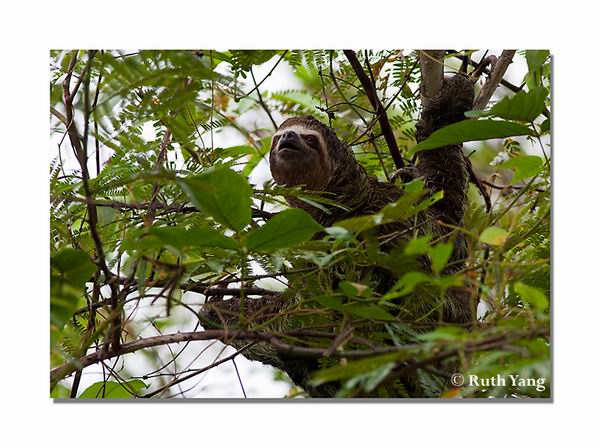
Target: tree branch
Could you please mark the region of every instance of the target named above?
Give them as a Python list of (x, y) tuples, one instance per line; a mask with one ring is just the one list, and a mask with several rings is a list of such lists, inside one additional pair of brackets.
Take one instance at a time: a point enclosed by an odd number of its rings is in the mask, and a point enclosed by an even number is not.
[[(88, 200), (87, 198), (74, 196), (70, 197), (55, 196), (51, 198), (54, 201), (64, 201), (68, 203), (76, 203), (91, 204), (97, 207), (103, 207), (112, 208), (118, 210), (147, 210), (151, 209), (156, 211), (161, 210), (161, 213), (193, 213), (199, 211), (195, 207), (186, 205), (185, 203), (174, 203), (170, 205), (165, 204), (155, 201), (152, 203), (128, 203), (120, 201), (97, 200)], [(258, 209), (252, 207), (252, 217), (268, 220), (277, 214)]]
[[(66, 114), (67, 132), (82, 171), (82, 182), (87, 203), (87, 207), (89, 219), (90, 231), (96, 249), (97, 263), (107, 278), (111, 279), (111, 273), (107, 267), (105, 261), (105, 257), (102, 244), (97, 231), (97, 210), (92, 204), (93, 200), (89, 186), (89, 173), (87, 165), (87, 155), (81, 143), (81, 140), (75, 124), (73, 101), (77, 89), (70, 90), (70, 82), (77, 60), (77, 54), (74, 54), (70, 62), (67, 74), (63, 83), (63, 98), (65, 105)], [(78, 88), (80, 83), (75, 86)]]
[[(491, 64), (491, 72), (484, 86), (478, 96), (474, 101), (473, 110), (479, 110), (485, 108), (488, 102), (496, 90), (513, 58), (516, 51), (512, 50), (504, 50), (499, 59), (491, 55), (481, 61), (477, 67), (473, 75), (476, 79), (483, 72), (488, 64)], [(490, 196), (480, 180), (475, 174), (469, 161), (468, 167), (470, 179), (477, 187), (484, 199), (486, 206), (486, 210), (489, 214), (492, 208)]]
[(485, 108), (501, 81), (517, 50), (503, 50), (489, 77), (478, 96), (475, 100), (473, 110), (480, 110)]
[[(86, 145), (82, 145), (75, 121), (73, 101), (85, 74), (83, 73), (75, 87), (71, 91), (70, 83), (77, 61), (78, 52), (75, 52), (71, 59), (67, 73), (63, 82), (63, 98), (66, 112), (67, 132), (81, 168), (83, 189), (86, 200), (89, 227), (96, 254), (96, 263), (105, 276), (111, 292), (111, 306), (115, 312), (118, 308), (119, 291), (112, 280), (113, 275), (107, 266), (102, 242), (97, 229), (97, 210), (93, 202), (91, 191), (89, 187), (89, 173), (87, 163), (87, 156)], [(120, 317), (116, 312), (105, 346), (108, 350), (109, 342), (113, 349), (117, 350), (120, 344)], [(85, 70), (86, 72), (91, 69), (91, 64), (96, 52), (91, 51)], [(85, 115), (90, 115), (88, 110)]]
[(205, 295), (209, 297), (213, 297), (220, 296), (220, 297), (227, 296), (240, 297), (242, 294), (247, 295), (259, 295), (272, 294), (276, 294), (279, 292), (256, 287), (246, 287), (242, 289), (240, 288), (211, 288), (197, 289), (195, 288), (185, 290), (188, 291), (193, 291), (193, 289), (196, 289), (196, 291)]
[[(508, 89), (513, 92), (516, 93), (522, 90), (523, 85), (521, 86), (517, 86), (504, 79), (500, 79), (500, 84)], [(462, 60), (465, 60), (466, 56), (460, 55), (454, 50), (449, 50), (449, 54), (450, 53), (455, 57)], [(476, 68), (480, 66), (480, 63), (476, 62), (472, 60), (469, 60), (470, 65)], [(550, 118), (550, 113), (545, 107), (542, 113), (546, 118)], [(491, 71), (484, 68), (480, 71), (486, 75), (490, 75)]]
[[(104, 350), (99, 350), (81, 358), (55, 368), (50, 371), (51, 389), (58, 382), (75, 371), (116, 356), (119, 356), (147, 348), (182, 342), (208, 340), (219, 340), (226, 343), (233, 339), (237, 340), (260, 341), (268, 343), (280, 353), (294, 356), (311, 357), (324, 357), (329, 348), (305, 347), (288, 344), (273, 335), (256, 331), (231, 331), (225, 330), (207, 330), (195, 332), (176, 333), (145, 338), (123, 344), (118, 349), (111, 352)], [(460, 352), (471, 352), (490, 349), (495, 347), (499, 344), (537, 336), (549, 336), (549, 330), (544, 327), (525, 332), (518, 332), (493, 336), (482, 341), (466, 343), (464, 347), (449, 350), (424, 361), (419, 361), (412, 364), (418, 367), (452, 356), (456, 355)], [(382, 354), (391, 353), (422, 348), (423, 344), (417, 343), (363, 350), (335, 351), (329, 355), (333, 358), (340, 358), (357, 359)]]
[[(225, 329), (221, 330), (207, 330), (195, 332), (176, 333), (145, 338), (123, 344), (115, 351), (99, 350), (71, 362), (52, 369), (50, 373), (51, 387), (61, 380), (75, 371), (116, 356), (120, 356), (137, 351), (142, 349), (175, 343), (206, 340), (219, 340), (226, 343), (232, 339), (267, 342), (280, 352), (285, 354), (297, 356), (321, 357), (328, 348), (319, 348), (295, 346), (283, 342), (273, 335), (255, 331), (232, 331)], [(377, 349), (365, 350), (356, 350), (349, 352), (336, 351), (330, 356), (337, 357), (358, 358), (372, 355), (392, 352), (398, 350), (397, 346)]]
[(419, 57), (421, 68), (422, 79), (420, 88), (421, 102), (423, 108), (427, 107), (432, 98), (434, 98), (440, 90), (442, 86), (444, 77), (444, 66), (443, 64), (444, 50), (419, 50)]
[(343, 51), (362, 85), (372, 106), (375, 110), (385, 139), (397, 169), (404, 168), (404, 163), (390, 123), (384, 108), (377, 95), (375, 86), (371, 81), (361, 65), (354, 51), (350, 50), (343, 50)]

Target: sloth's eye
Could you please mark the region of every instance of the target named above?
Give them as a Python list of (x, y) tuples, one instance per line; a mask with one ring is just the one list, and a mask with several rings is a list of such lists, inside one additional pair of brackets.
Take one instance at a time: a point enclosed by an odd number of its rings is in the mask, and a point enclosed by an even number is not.
[(303, 136), (306, 142), (310, 145), (315, 145), (318, 141), (317, 137), (309, 134), (310, 135), (305, 135)]

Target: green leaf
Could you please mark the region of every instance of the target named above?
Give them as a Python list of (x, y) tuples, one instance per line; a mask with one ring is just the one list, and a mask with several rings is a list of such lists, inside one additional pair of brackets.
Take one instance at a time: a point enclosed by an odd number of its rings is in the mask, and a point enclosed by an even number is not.
[(344, 365), (339, 365), (321, 370), (315, 373), (311, 381), (312, 385), (317, 386), (332, 381), (349, 378), (368, 373), (387, 365), (404, 359), (409, 355), (408, 351), (397, 350), (398, 352), (371, 357), (348, 363)]
[(327, 308), (333, 309), (338, 311), (342, 311), (344, 310), (344, 306), (343, 305), (339, 300), (335, 298), (330, 296), (322, 295), (323, 296), (318, 296), (314, 298), (314, 300), (324, 307)]
[(414, 291), (416, 287), (420, 284), (430, 282), (431, 278), (427, 275), (421, 272), (416, 271), (414, 272), (409, 272), (403, 275), (396, 283), (392, 288), (389, 293), (384, 296), (384, 299), (389, 300), (406, 295)]
[(395, 320), (395, 317), (385, 310), (377, 305), (357, 303), (352, 304), (344, 306), (344, 310), (348, 313), (357, 317), (361, 317), (375, 320), (390, 321)]
[(70, 319), (76, 309), (83, 294), (85, 284), (92, 276), (96, 270), (96, 266), (92, 262), (90, 258), (85, 252), (68, 248), (59, 252), (51, 257), (51, 266), (52, 272), (50, 282), (51, 286), (50, 295), (50, 320), (53, 341), (57, 331), (63, 328), (68, 319)]
[(550, 55), (549, 50), (526, 50), (526, 59), (528, 67), (528, 71), (525, 76), (524, 79), (528, 87), (533, 88), (539, 85), (541, 85), (543, 77), (544, 68), (550, 68), (546, 66), (546, 61)]
[(338, 239), (346, 241), (351, 241), (353, 238), (353, 234), (346, 229), (342, 227), (332, 226), (334, 227), (329, 227), (325, 228), (325, 232), (329, 235), (330, 235)]
[(505, 121), (486, 119), (488, 120), (466, 120), (447, 126), (432, 133), (431, 136), (414, 146), (411, 150), (409, 155), (413, 155), (419, 151), (433, 149), (469, 141), (475, 141), (523, 135), (532, 135), (531, 129), (519, 123), (509, 121)]
[(524, 179), (534, 177), (542, 171), (544, 162), (541, 157), (532, 155), (523, 155), (511, 159), (501, 164), (499, 168), (508, 169), (515, 169), (515, 173), (511, 181), (511, 185), (513, 185)]
[(445, 290), (451, 287), (458, 287), (462, 286), (463, 282), (463, 277), (456, 275), (448, 275), (446, 276), (439, 277), (432, 280), (432, 284), (439, 287), (441, 289)]
[(515, 291), (519, 294), (524, 301), (531, 305), (534, 309), (541, 310), (548, 308), (548, 299), (546, 295), (539, 289), (525, 284), (520, 282), (515, 282), (514, 287)]
[(336, 227), (340, 227), (345, 229), (356, 234), (358, 234), (373, 227), (377, 226), (384, 223), (384, 215), (380, 212), (370, 215), (361, 216), (345, 219), (340, 221), (336, 223)]
[(138, 292), (140, 296), (145, 293), (146, 283), (149, 265), (147, 261), (143, 258), (139, 260), (136, 276), (138, 280)]
[(252, 155), (257, 152), (255, 148), (251, 146), (247, 145), (240, 145), (238, 146), (234, 146), (226, 148), (222, 148), (214, 150), (223, 158), (230, 157), (236, 159), (242, 156)]
[(70, 394), (70, 389), (61, 384), (57, 384), (52, 390), (50, 396), (52, 398), (69, 398)]
[(324, 307), (349, 314), (358, 317), (384, 321), (392, 321), (396, 318), (379, 306), (372, 304), (354, 303), (347, 305), (343, 304), (340, 300), (334, 297), (322, 295), (323, 296), (316, 296), (314, 300)]
[(108, 207), (97, 207), (98, 221), (99, 227), (103, 227), (113, 222), (113, 221), (116, 216), (116, 210), (112, 208)]
[(364, 388), (365, 392), (370, 392), (374, 390), (388, 375), (392, 371), (395, 366), (395, 363), (391, 362), (383, 365), (366, 376), (364, 383)]
[(80, 300), (83, 295), (83, 287), (77, 288), (57, 276), (51, 276), (51, 288), (50, 315), (51, 331), (55, 332), (63, 328), (67, 321), (72, 317), (74, 312), (77, 308)]
[(430, 235), (422, 236), (411, 240), (407, 243), (404, 249), (405, 254), (410, 255), (421, 255), (426, 254), (430, 247), (429, 244), (432, 238), (431, 234)]
[(148, 387), (143, 381), (135, 379), (137, 380), (132, 380), (124, 384), (124, 385), (118, 382), (110, 381), (105, 382), (101, 381), (93, 384), (83, 391), (78, 398), (132, 398), (134, 393), (136, 394), (143, 389)]
[(439, 243), (434, 247), (429, 249), (428, 253), (430, 258), (432, 262), (432, 269), (435, 273), (439, 273), (447, 263), (452, 253), (454, 247), (453, 243)]
[(408, 208), (405, 214), (406, 218), (405, 219), (416, 214), (417, 213), (426, 209), (430, 207), (435, 203), (441, 200), (444, 196), (444, 192), (445, 191), (441, 190), (434, 193), (419, 203), (415, 205)]
[(51, 257), (51, 265), (53, 270), (57, 271), (62, 278), (74, 286), (80, 287), (87, 281), (88, 281), (96, 270), (96, 266), (92, 262), (88, 254), (82, 251), (67, 248), (59, 252), (55, 255)]
[(247, 72), (254, 65), (259, 65), (268, 61), (279, 52), (272, 50), (230, 50), (230, 59), (235, 68), (238, 68)]
[(444, 327), (440, 327), (430, 332), (424, 334), (418, 335), (418, 339), (424, 341), (431, 341), (444, 340), (449, 341), (461, 339), (465, 336), (465, 332), (463, 328), (452, 326), (446, 326)]
[(249, 176), (256, 167), (261, 160), (265, 157), (264, 155), (269, 153), (271, 146), (272, 137), (271, 136), (260, 139), (261, 149), (252, 148), (253, 152), (245, 159), (243, 168), (242, 173), (245, 176)]
[(425, 193), (424, 183), (422, 179), (417, 179), (404, 186), (404, 190), (402, 196), (396, 201), (387, 205), (378, 213), (346, 219), (338, 222), (337, 225), (357, 234), (374, 227), (392, 222), (404, 220), (427, 208), (435, 202), (439, 201), (443, 196), (443, 191), (436, 192), (419, 203), (417, 202)]
[(511, 97), (506, 97), (496, 104), (488, 111), (484, 112), (484, 116), (491, 115), (508, 120), (514, 120), (526, 122), (532, 122), (543, 112), (545, 105), (545, 100), (548, 94), (548, 90), (544, 87), (538, 86), (527, 92), (521, 91)]
[(177, 181), (196, 208), (208, 214), (221, 224), (235, 231), (239, 231), (249, 224), (251, 219), (251, 200), (252, 190), (245, 177), (227, 168), (218, 168), (200, 175), (183, 178)]
[(237, 250), (237, 245), (235, 241), (212, 228), (205, 226), (188, 229), (173, 226), (171, 227), (154, 227), (150, 229), (147, 237), (142, 238), (142, 241), (146, 240), (145, 245), (156, 243), (161, 247), (166, 245), (170, 245), (180, 251), (187, 247), (218, 247), (226, 249)]
[(253, 251), (266, 252), (277, 249), (289, 247), (303, 242), (308, 240), (317, 232), (323, 229), (308, 213), (300, 209), (286, 209), (273, 217), (261, 227), (253, 230), (247, 235), (246, 244), (248, 250)]
[(537, 70), (544, 64), (546, 60), (550, 55), (549, 50), (526, 50), (526, 59), (529, 71), (533, 71)]
[(325, 267), (330, 263), (339, 255), (345, 251), (345, 249), (341, 249), (336, 251), (328, 253), (308, 251), (304, 254), (304, 258), (315, 264), (319, 267)]
[(340, 289), (346, 296), (351, 297), (370, 297), (372, 293), (372, 289), (366, 285), (361, 284), (347, 281), (343, 281), (338, 284)]
[(502, 246), (508, 237), (508, 232), (500, 227), (492, 226), (485, 229), (481, 234), (479, 240), (484, 243), (495, 246)]
[(303, 108), (312, 112), (310, 113), (318, 118), (327, 116), (316, 108), (321, 106), (319, 105), (320, 98), (304, 91), (299, 91), (287, 90), (283, 92), (276, 92), (272, 93), (271, 97), (276, 100), (286, 103), (295, 105), (299, 105)]

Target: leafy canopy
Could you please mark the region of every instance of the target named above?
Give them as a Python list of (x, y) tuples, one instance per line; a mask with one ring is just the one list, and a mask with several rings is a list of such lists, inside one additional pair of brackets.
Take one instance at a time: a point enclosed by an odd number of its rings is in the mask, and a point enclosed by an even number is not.
[[(384, 397), (391, 377), (406, 362), (424, 362), (434, 353), (455, 349), (461, 372), (485, 376), (495, 374), (550, 378), (548, 329), (550, 289), (550, 159), (546, 142), (550, 126), (550, 68), (547, 51), (518, 52), (528, 65), (523, 90), (508, 94), (485, 110), (468, 114), (470, 119), (439, 130), (417, 145), (414, 124), (418, 116), (420, 75), (417, 52), (396, 50), (359, 52), (361, 63), (368, 65), (403, 156), (408, 159), (417, 152), (463, 142), (480, 142), (470, 159), (492, 196), (492, 210), (486, 214), (481, 198), (473, 188), (463, 233), (467, 254), (466, 269), (454, 275), (444, 275), (454, 244), (415, 232), (407, 243), (391, 252), (382, 251), (376, 230), (387, 223), (410, 219), (443, 197), (428, 194), (420, 180), (401, 186), (406, 194), (374, 215), (354, 217), (325, 229), (304, 211), (286, 208), (284, 197), (296, 197), (324, 210), (337, 206), (334, 199), (297, 188), (289, 189), (253, 180), (263, 168), (272, 133), (283, 117), (310, 114), (333, 126), (340, 138), (352, 145), (357, 159), (371, 175), (385, 181), (396, 170), (375, 114), (354, 71), (341, 51), (309, 50), (155, 51), (143, 50), (128, 54), (120, 51), (51, 51), (51, 137), (56, 144), (51, 169), (51, 358), (55, 396), (66, 396), (73, 381), (64, 378), (78, 368), (77, 359), (105, 347), (118, 324), (124, 344), (153, 336), (178, 333), (183, 328), (199, 331), (198, 313), (201, 304), (188, 298), (190, 291), (207, 293), (209, 288), (230, 288), (247, 301), (264, 286), (259, 280), (268, 276), (302, 282), (303, 300), (285, 316), (301, 328), (321, 328), (340, 335), (333, 350), (366, 350), (373, 347), (396, 347), (395, 351), (342, 362), (324, 357), (312, 384), (341, 383), (340, 396), (351, 396), (359, 391)], [(172, 380), (190, 372), (179, 351), (201, 350), (191, 343), (181, 346), (164, 346), (139, 349), (153, 365), (144, 381), (133, 377), (142, 363), (132, 355), (122, 357), (122, 370), (77, 392), (80, 398), (164, 395), (160, 374), (166, 365), (175, 367)], [(463, 285), (470, 288), (480, 301), (480, 321), (471, 329), (444, 326), (423, 331), (410, 299), (417, 293), (436, 303), (449, 288)], [(470, 397), (549, 396), (550, 387), (542, 391), (522, 386), (448, 388), (445, 395)], [(277, 333), (285, 343), (327, 350), (333, 340)], [(369, 268), (390, 270), (397, 280), (384, 291), (370, 283)], [(368, 345), (351, 338), (351, 325), (375, 325)], [(271, 72), (292, 78), (300, 88), (268, 88)], [(251, 316), (242, 316), (249, 329), (271, 331), (266, 323), (252, 322)], [(65, 101), (64, 80), (71, 74), (72, 105)], [(460, 61), (449, 53), (444, 63), (458, 68)], [(432, 265), (430, 273), (418, 268), (423, 257)], [(67, 112), (71, 109), (75, 124), (70, 127)], [(198, 354), (207, 367), (213, 362)], [(79, 149), (69, 146), (79, 140)]]

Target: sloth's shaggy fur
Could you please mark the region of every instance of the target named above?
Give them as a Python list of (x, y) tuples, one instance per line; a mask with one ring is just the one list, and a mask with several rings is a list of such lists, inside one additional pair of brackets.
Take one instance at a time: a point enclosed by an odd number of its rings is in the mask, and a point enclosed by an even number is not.
[[(357, 162), (351, 149), (339, 140), (335, 133), (312, 116), (290, 118), (285, 121), (274, 136), (270, 156), (271, 172), (276, 183), (290, 187), (304, 184), (308, 189), (320, 191), (347, 209), (333, 209), (329, 214), (294, 197), (287, 198), (290, 206), (307, 210), (322, 226), (330, 226), (343, 219), (376, 212), (386, 205), (399, 199), (404, 192), (396, 185), (380, 181), (373, 177)], [(467, 202), (468, 171), (466, 159), (459, 144), (436, 149), (420, 152), (412, 172), (414, 177), (423, 179), (429, 192), (444, 191), (444, 197), (417, 216), (419, 233), (454, 240), (455, 246), (450, 265), (443, 273), (455, 273), (464, 266), (465, 250), (461, 236), (451, 229), (462, 226)], [(440, 92), (423, 111), (417, 126), (417, 142), (425, 139), (435, 130), (464, 119), (464, 113), (472, 108), (474, 95), (472, 82), (460, 74), (445, 80)], [(309, 384), (310, 374), (319, 367), (315, 358), (296, 357), (278, 352), (262, 341), (243, 353), (246, 357), (274, 366), (288, 373), (292, 380), (313, 397), (332, 397), (340, 385), (330, 383), (315, 388)], [(469, 292), (463, 288), (452, 288), (447, 292), (443, 305), (442, 317), (432, 311), (431, 301), (424, 304), (415, 299), (413, 307), (408, 306), (413, 318), (429, 314), (432, 322), (444, 321), (450, 323), (467, 324), (472, 321), (474, 308)], [(284, 293), (246, 300), (244, 315), (258, 324), (280, 313), (282, 317), (273, 322), (274, 330), (285, 331), (291, 325), (284, 311), (302, 298), (289, 289)], [(222, 326), (235, 327), (239, 313), (240, 299), (209, 302), (203, 312), (204, 320), (217, 322)], [(403, 379), (403, 389), (411, 396), (431, 396), (432, 392), (420, 385), (416, 373)], [(384, 225), (381, 233), (413, 228), (415, 221)], [(396, 280), (388, 270), (371, 270), (370, 275), (384, 277), (380, 284), (392, 285)], [(397, 232), (399, 240), (409, 238), (413, 232)], [(361, 335), (366, 338), (373, 327), (362, 328)], [(244, 341), (233, 341), (232, 345), (239, 347), (244, 346)], [(449, 372), (455, 367), (446, 365), (445, 370)], [(393, 240), (391, 247), (402, 242)], [(423, 261), (424, 268), (428, 269), (427, 262)]]

